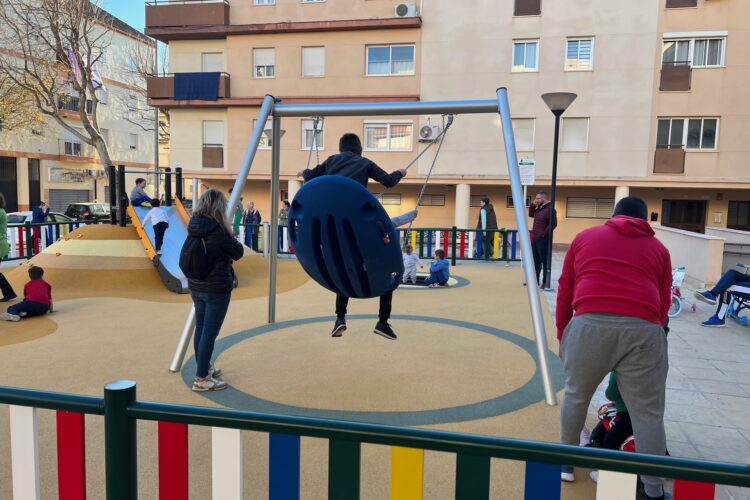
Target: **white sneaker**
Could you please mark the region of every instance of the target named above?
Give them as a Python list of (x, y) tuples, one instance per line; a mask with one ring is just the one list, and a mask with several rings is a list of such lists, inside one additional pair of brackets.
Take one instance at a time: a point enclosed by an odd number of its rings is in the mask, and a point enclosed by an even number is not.
[(567, 466), (563, 465), (561, 471), (561, 481), (568, 482), (575, 482), (574, 469), (572, 466)]
[(211, 378), (219, 378), (222, 374), (222, 370), (221, 368), (209, 367), (208, 373), (208, 377)]
[(598, 482), (598, 477), (599, 471), (595, 470), (590, 472), (590, 477), (595, 483)]
[(579, 446), (588, 446), (590, 442), (590, 433), (589, 431), (585, 426), (581, 431), (580, 435)]
[(197, 392), (216, 391), (225, 389), (229, 386), (227, 383), (218, 379), (213, 378), (209, 377), (203, 378), (195, 377), (194, 382), (192, 388), (193, 391)]
[(17, 322), (21, 320), (20, 316), (9, 313), (5, 312), (7, 313), (0, 313), (0, 320)]

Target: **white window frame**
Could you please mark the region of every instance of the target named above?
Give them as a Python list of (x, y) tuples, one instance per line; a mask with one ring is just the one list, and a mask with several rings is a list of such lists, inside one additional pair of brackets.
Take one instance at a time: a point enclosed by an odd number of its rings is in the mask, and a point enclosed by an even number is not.
[[(727, 38), (726, 34), (723, 35), (710, 32), (705, 34), (695, 33), (694, 36), (670, 36), (664, 35), (662, 41), (661, 64), (663, 68), (664, 62), (663, 57), (665, 44), (669, 42), (689, 42), (688, 57), (689, 66), (692, 68), (722, 68), (726, 66), (725, 61), (727, 42)], [(709, 41), (712, 40), (721, 40), (722, 44), (720, 54), (720, 59), (719, 64), (713, 65), (714, 64), (695, 65), (695, 42), (703, 40)]]
[(532, 124), (532, 128), (531, 147), (530, 149), (517, 148), (517, 151), (530, 152), (535, 151), (535, 146), (536, 118), (530, 118), (519, 117), (515, 118), (512, 118), (512, 121), (519, 120), (531, 120)]
[[(416, 73), (416, 62), (417, 57), (416, 44), (412, 43), (404, 43), (400, 44), (396, 43), (397, 44), (378, 44), (366, 45), (365, 49), (366, 53), (365, 62), (365, 76), (370, 77), (403, 77), (414, 76)], [(411, 73), (391, 73), (392, 62), (393, 64), (392, 51), (394, 47), (412, 47), (414, 56), (413, 59), (413, 68)], [(383, 48), (387, 46), (390, 50), (389, 61), (389, 73), (385, 74), (369, 74), (369, 48)]]
[[(414, 124), (413, 120), (365, 120), (363, 126), (363, 136), (364, 140), (363, 151), (382, 152), (394, 152), (413, 151), (414, 145)], [(391, 147), (391, 125), (411, 125), (412, 129), (411, 136), (411, 144), (410, 148), (395, 148)], [(375, 148), (367, 148), (367, 127), (373, 125), (385, 125), (387, 128), (387, 135), (386, 133), (388, 147), (383, 149)]]
[[(261, 136), (261, 141), (258, 146), (258, 150), (272, 150), (268, 136), (263, 132)], [(269, 118), (266, 123), (263, 130), (272, 128), (272, 119)], [(258, 119), (253, 119), (253, 130), (255, 127)], [(265, 141), (266, 145), (261, 145)]]
[[(671, 137), (671, 130), (673, 121), (678, 120), (682, 120), (683, 124), (682, 141), (681, 145), (686, 151), (693, 152), (716, 152), (719, 150), (719, 146), (721, 123), (720, 117), (716, 116), (668, 117), (666, 116), (657, 117), (657, 135), (658, 133), (658, 123), (662, 120), (669, 120), (670, 122), (668, 137)], [(689, 148), (687, 145), (687, 139), (689, 124), (689, 120), (697, 120), (701, 119), (701, 127), (700, 138), (702, 144), (702, 132), (705, 120), (716, 120), (716, 128), (715, 139), (713, 148), (705, 148), (700, 146), (697, 148)], [(660, 145), (656, 144), (657, 149)]]
[[(569, 117), (563, 117), (562, 119), (560, 135), (560, 152), (586, 152), (590, 150), (590, 117), (580, 117), (573, 116)], [(564, 149), (564, 144), (563, 146), (562, 140), (564, 132), (563, 129), (565, 125), (566, 120), (571, 120), (576, 119), (578, 120), (585, 119), (587, 124), (586, 133), (586, 144), (585, 148), (581, 149)]]
[(323, 3), (327, 0), (302, 0), (303, 5), (304, 4), (317, 3)]
[[(133, 133), (129, 133), (129, 138), (128, 142), (130, 151), (131, 150), (136, 151), (139, 149), (139, 138), (138, 134)], [(133, 142), (132, 140), (134, 136), (135, 138), (135, 146), (133, 146)]]
[(129, 95), (128, 97), (127, 104), (128, 113), (134, 113), (138, 111), (138, 103), (137, 96), (133, 95)]
[[(539, 72), (540, 46), (540, 39), (536, 38), (531, 38), (529, 39), (515, 39), (512, 41), (511, 62), (511, 71), (515, 73)], [(536, 50), (535, 67), (531, 68), (527, 68), (525, 65), (525, 59), (526, 49), (524, 46), (524, 64), (523, 69), (517, 69), (514, 64), (515, 46), (518, 44), (530, 44), (532, 43), (536, 44)]]
[[(253, 48), (253, 79), (272, 79), (276, 77), (275, 64), (275, 47), (259, 47), (257, 48)], [(256, 50), (269, 50), (273, 51), (274, 57), (273, 55), (273, 60), (274, 64), (272, 66), (268, 65), (263, 65), (264, 68), (273, 67), (273, 76), (258, 76), (257, 70), (259, 66), (256, 63)]]
[(253, 5), (258, 6), (271, 6), (276, 4), (276, 0), (254, 0)]
[[(312, 145), (313, 144), (306, 144), (306, 131), (308, 130), (312, 131), (314, 119), (303, 119), (300, 121), (301, 139), (301, 150), (309, 151)], [(317, 149), (321, 151), (325, 149), (324, 145), (325, 141), (325, 135), (324, 120), (320, 119), (318, 123), (318, 136)], [(309, 124), (309, 128), (305, 126)]]
[[(217, 146), (221, 146), (223, 149), (225, 145), (226, 126), (225, 122), (222, 120), (202, 120), (202, 146), (210, 145)], [(206, 123), (222, 123), (222, 135), (220, 143), (212, 142), (206, 142)]]
[[(595, 49), (595, 41), (594, 37), (570, 37), (566, 39), (565, 49), (564, 64), (564, 71), (578, 72), (593, 71), (594, 67)], [(577, 63), (575, 68), (568, 68), (568, 44), (571, 42), (579, 42), (582, 41), (591, 41), (591, 56), (588, 68), (579, 68), (578, 66), (580, 59), (580, 57), (576, 59)], [(580, 55), (580, 44), (579, 46), (579, 57)]]
[[(305, 46), (301, 48), (301, 73), (302, 77), (307, 78), (321, 78), (325, 77), (326, 53), (325, 46)], [(323, 54), (323, 61), (322, 59), (323, 70), (322, 74), (318, 75), (311, 75), (305, 74), (305, 49), (321, 49)]]
[[(80, 138), (72, 132), (64, 129), (63, 140), (64, 144), (63, 147), (65, 148), (67, 144), (70, 144), (70, 148), (71, 154), (66, 153), (66, 155), (71, 156), (83, 156), (83, 145)], [(76, 129), (82, 131), (82, 127), (73, 127)]]

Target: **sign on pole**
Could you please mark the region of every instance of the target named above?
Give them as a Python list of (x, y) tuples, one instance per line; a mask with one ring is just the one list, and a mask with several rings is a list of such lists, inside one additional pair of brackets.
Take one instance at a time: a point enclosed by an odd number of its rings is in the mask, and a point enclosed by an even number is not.
[(518, 164), (521, 180), (522, 186), (535, 185), (536, 163), (535, 159), (527, 158), (520, 159)]

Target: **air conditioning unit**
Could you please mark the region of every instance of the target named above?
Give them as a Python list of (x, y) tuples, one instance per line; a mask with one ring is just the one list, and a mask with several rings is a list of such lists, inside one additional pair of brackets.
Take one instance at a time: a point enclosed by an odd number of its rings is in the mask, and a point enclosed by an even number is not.
[(108, 172), (105, 170), (97, 170), (96, 172), (96, 176), (100, 178), (105, 178), (108, 176)]
[(431, 142), (435, 141), (441, 132), (441, 127), (437, 125), (429, 125), (429, 124), (420, 128), (419, 137), (419, 142)]
[(417, 17), (418, 13), (417, 4), (415, 3), (401, 3), (396, 5), (395, 10), (395, 17), (408, 18)]
[(86, 171), (86, 176), (89, 177), (96, 177), (96, 170), (88, 169)]

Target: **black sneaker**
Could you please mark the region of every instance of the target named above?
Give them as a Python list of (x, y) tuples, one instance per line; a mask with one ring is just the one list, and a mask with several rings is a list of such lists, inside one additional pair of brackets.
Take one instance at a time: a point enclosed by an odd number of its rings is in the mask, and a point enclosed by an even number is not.
[(375, 333), (385, 338), (392, 340), (396, 340), (397, 336), (388, 323), (378, 322), (375, 327), (374, 332)]
[(332, 338), (333, 337), (341, 337), (343, 333), (346, 329), (346, 324), (345, 319), (336, 319), (334, 327), (331, 333)]

